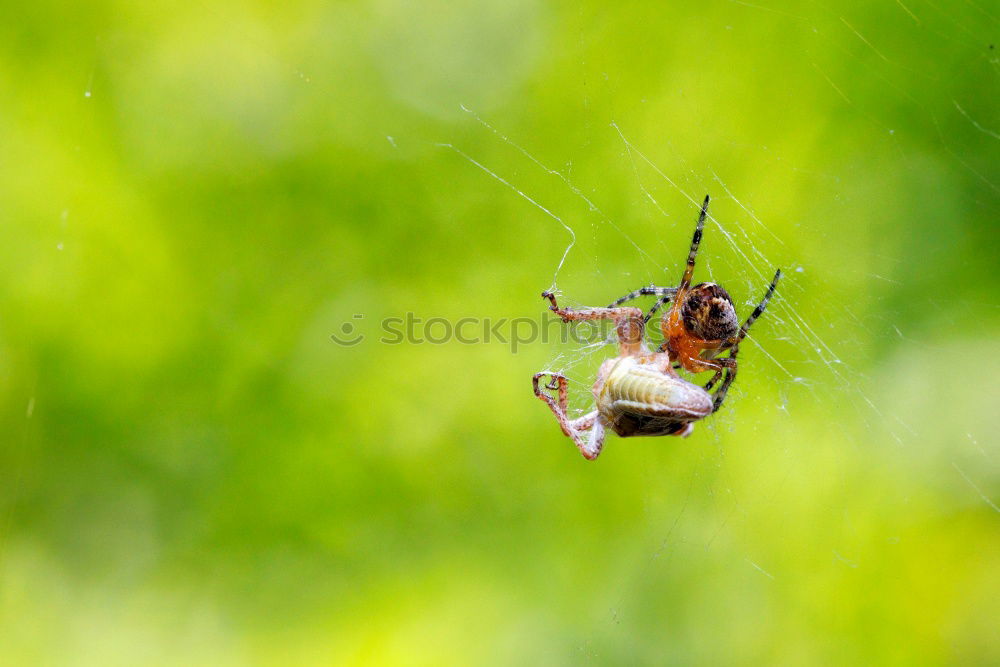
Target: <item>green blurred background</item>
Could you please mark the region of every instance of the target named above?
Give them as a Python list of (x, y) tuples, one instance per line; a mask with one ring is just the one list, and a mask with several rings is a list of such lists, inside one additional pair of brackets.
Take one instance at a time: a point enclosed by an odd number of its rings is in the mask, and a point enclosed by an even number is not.
[[(1000, 10), (986, 2), (968, 1), (631, 3), (511, 1), (482, 2), (20, 3), (4, 0), (0, 36), (0, 662), (7, 664), (997, 664), (1000, 660), (1000, 518), (998, 237)], [(547, 319), (538, 293), (551, 285), (572, 228), (577, 238), (555, 280), (570, 305), (602, 305), (642, 284), (677, 282), (700, 197), (715, 197), (697, 277), (722, 282), (746, 314), (778, 265), (787, 270), (777, 298), (741, 352), (741, 372), (725, 409), (682, 439), (610, 439), (597, 463), (584, 462), (530, 390), (531, 373), (550, 367), (570, 374), (575, 408), (584, 409), (594, 369), (614, 348), (555, 340), (509, 341), (382, 344), (383, 317)], [(356, 346), (335, 344), (346, 333), (365, 336)]]

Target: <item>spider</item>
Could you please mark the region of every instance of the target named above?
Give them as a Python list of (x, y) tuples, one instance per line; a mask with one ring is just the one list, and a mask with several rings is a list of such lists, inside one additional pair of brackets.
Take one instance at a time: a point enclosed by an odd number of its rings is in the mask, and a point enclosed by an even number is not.
[[(583, 456), (589, 460), (597, 459), (602, 450), (607, 427), (621, 437), (670, 435), (686, 437), (693, 431), (693, 423), (720, 409), (737, 372), (738, 347), (753, 323), (764, 311), (775, 291), (782, 272), (777, 270), (763, 298), (740, 327), (732, 301), (724, 288), (714, 283), (691, 284), (710, 199), (706, 194), (700, 211), (681, 282), (677, 287), (647, 286), (626, 294), (605, 308), (572, 309), (559, 307), (555, 295), (548, 290), (541, 295), (550, 301), (550, 307), (563, 321), (609, 319), (615, 321), (620, 355), (601, 364), (593, 389), (597, 409), (573, 421), (567, 417), (567, 378), (560, 373), (540, 372), (533, 376), (533, 393), (550, 407), (565, 435), (571, 438)], [(662, 306), (672, 301), (659, 324), (665, 341), (652, 353), (644, 340), (645, 325)], [(703, 388), (681, 378), (674, 370), (682, 368), (692, 374), (713, 370), (715, 374)], [(648, 313), (621, 305), (646, 294), (660, 297)], [(555, 398), (541, 389), (538, 382), (548, 374), (550, 379), (543, 388), (558, 392)], [(721, 378), (722, 382), (714, 395), (709, 393)], [(581, 432), (590, 430), (589, 440), (584, 441)], [(717, 356), (728, 349), (729, 355), (723, 359)]]

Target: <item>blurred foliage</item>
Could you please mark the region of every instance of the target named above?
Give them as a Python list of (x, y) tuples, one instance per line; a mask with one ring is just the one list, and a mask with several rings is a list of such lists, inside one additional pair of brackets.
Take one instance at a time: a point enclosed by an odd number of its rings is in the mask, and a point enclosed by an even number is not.
[[(594, 663), (983, 664), (1000, 662), (1000, 522), (998, 237), (998, 12), (984, 2), (682, 3), (405, 2), (69, 3), (3, 3), (0, 56), (0, 662), (7, 664), (565, 664)], [(569, 234), (515, 188), (567, 223), (578, 237), (556, 279), (570, 303), (600, 305), (644, 283), (675, 283), (701, 195), (716, 197), (699, 274), (729, 285), (741, 311), (758, 298), (775, 264), (789, 269), (775, 305), (756, 327), (728, 406), (685, 439), (610, 439), (599, 462), (585, 463), (528, 388), (533, 371), (572, 361), (575, 398), (584, 408), (589, 374), (610, 348), (581, 352), (566, 344), (379, 344), (383, 317), (538, 318)], [(367, 338), (354, 347), (333, 344), (346, 322)]]

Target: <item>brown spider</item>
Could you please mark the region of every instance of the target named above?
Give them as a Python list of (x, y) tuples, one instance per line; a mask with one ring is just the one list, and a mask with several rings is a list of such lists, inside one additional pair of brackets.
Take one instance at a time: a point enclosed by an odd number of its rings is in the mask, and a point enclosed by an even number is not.
[[(732, 300), (722, 287), (713, 283), (690, 285), (710, 200), (706, 195), (699, 215), (682, 280), (678, 287), (643, 287), (624, 296), (605, 308), (569, 309), (559, 307), (553, 294), (547, 291), (541, 294), (551, 302), (550, 309), (566, 322), (577, 320), (610, 319), (615, 320), (620, 356), (603, 362), (593, 388), (596, 410), (572, 421), (567, 416), (567, 379), (562, 374), (541, 372), (533, 376), (534, 394), (549, 405), (565, 435), (571, 438), (584, 457), (593, 461), (601, 453), (607, 426), (621, 437), (673, 435), (685, 437), (693, 431), (693, 423), (720, 409), (736, 374), (738, 347), (753, 323), (764, 311), (776, 288), (781, 272), (777, 271), (762, 300), (743, 324), (739, 326)], [(672, 300), (673, 304), (662, 316), (661, 325), (664, 341), (655, 353), (650, 351), (644, 340), (645, 324), (663, 305)], [(703, 388), (686, 381), (676, 374), (675, 367), (693, 373), (714, 370), (715, 374)], [(620, 306), (642, 295), (655, 295), (661, 297), (645, 316), (639, 308)], [(558, 391), (557, 399), (541, 390), (538, 380), (545, 375), (552, 376), (545, 388)], [(713, 397), (709, 392), (724, 374), (725, 378)], [(588, 441), (584, 442), (581, 431), (592, 431)], [(727, 349), (729, 357), (717, 358)]]

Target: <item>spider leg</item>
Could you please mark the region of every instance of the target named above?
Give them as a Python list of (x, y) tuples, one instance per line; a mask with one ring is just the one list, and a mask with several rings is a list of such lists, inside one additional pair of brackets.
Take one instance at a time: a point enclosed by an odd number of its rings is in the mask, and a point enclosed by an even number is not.
[(732, 343), (733, 346), (738, 345), (747, 334), (749, 328), (764, 311), (773, 295), (781, 275), (781, 270), (778, 268), (763, 298), (742, 326), (738, 334)]
[(669, 301), (677, 292), (677, 288), (669, 287), (646, 286), (632, 292), (612, 302), (608, 307), (614, 308), (622, 304), (635, 299), (641, 296), (650, 295), (656, 295), (664, 297), (661, 302)]
[(706, 391), (710, 391), (713, 387), (723, 375), (724, 370), (723, 368), (719, 368), (708, 382), (702, 387)]
[(561, 317), (563, 321), (610, 319), (616, 323), (620, 355), (636, 355), (642, 353), (644, 329), (643, 314), (640, 309), (633, 307), (605, 308), (589, 308), (577, 310), (566, 308), (560, 308), (553, 293), (547, 291), (542, 293), (542, 297), (548, 299), (551, 304), (550, 309)]
[(733, 347), (730, 351), (730, 356), (723, 359), (713, 359), (712, 363), (718, 364), (719, 368), (713, 377), (704, 387), (707, 392), (711, 389), (725, 370), (725, 378), (713, 397), (713, 413), (721, 408), (730, 387), (736, 376), (738, 366), (736, 358), (738, 351), (738, 347)]
[(735, 378), (737, 371), (737, 364), (736, 359), (740, 342), (745, 338), (750, 327), (766, 308), (775, 291), (778, 282), (781, 276), (781, 270), (778, 269), (763, 298), (741, 327), (737, 336), (727, 341), (722, 348), (730, 350), (729, 357), (722, 359), (713, 359), (712, 361), (720, 366), (711, 380), (703, 387), (706, 391), (710, 390), (720, 378), (725, 370), (725, 377), (714, 397), (713, 403), (714, 405), (713, 412), (718, 410), (724, 402), (728, 390)]
[(669, 287), (670, 288), (652, 286), (648, 286), (635, 290), (611, 303), (608, 307), (613, 308), (627, 302), (646, 295), (657, 295), (661, 297), (657, 301), (644, 317), (643, 322), (644, 326), (655, 315), (657, 311), (674, 298), (679, 288)]
[[(567, 381), (565, 376), (555, 373), (538, 372), (533, 377), (533, 387), (535, 395), (547, 404), (555, 416), (563, 433), (572, 440), (582, 455), (589, 460), (597, 459), (603, 448), (605, 433), (604, 427), (600, 420), (599, 413), (595, 410), (574, 420), (570, 420), (566, 415)], [(551, 375), (552, 379), (546, 387), (551, 388), (551, 381), (557, 382), (558, 396), (558, 402), (550, 395), (542, 391), (539, 385), (539, 379), (546, 375)], [(589, 439), (584, 440), (581, 432), (591, 430)]]
[(695, 262), (702, 236), (710, 197), (706, 195), (701, 208), (690, 248), (685, 270), (680, 284), (678, 288), (678, 292), (683, 293), (689, 288), (691, 283), (695, 266)]
[(644, 324), (648, 322), (660, 308), (670, 301), (676, 294), (676, 288), (669, 288), (673, 290), (674, 294), (662, 297), (657, 301), (644, 318)]

